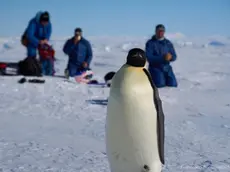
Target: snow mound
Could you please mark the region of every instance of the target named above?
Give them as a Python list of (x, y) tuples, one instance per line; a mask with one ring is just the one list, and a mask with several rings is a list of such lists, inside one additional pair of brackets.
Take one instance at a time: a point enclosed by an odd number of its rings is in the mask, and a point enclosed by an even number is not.
[(132, 46), (134, 44), (130, 43), (126, 43), (122, 45), (122, 50), (126, 52), (128, 52)]
[(105, 51), (107, 52), (111, 52), (111, 50), (110, 46), (105, 46)]
[(130, 49), (138, 47), (141, 48), (143, 48), (144, 44), (142, 43), (143, 44), (136, 42), (126, 42), (128, 43), (123, 43), (123, 46), (122, 44), (121, 49), (122, 51), (127, 53)]
[(3, 46), (4, 49), (9, 50), (13, 48), (12, 46), (6, 43), (4, 43)]
[(225, 46), (225, 44), (219, 41), (212, 41), (208, 43), (208, 45), (217, 47), (221, 47)]
[(0, 52), (3, 53), (7, 51), (12, 50), (15, 46), (11, 43), (4, 43), (0, 45)]
[(165, 36), (170, 39), (182, 39), (187, 37), (183, 34), (179, 32), (177, 33), (166, 33)]
[(185, 47), (189, 46), (190, 47), (194, 45), (193, 42), (185, 41), (177, 41), (176, 44), (180, 47)]

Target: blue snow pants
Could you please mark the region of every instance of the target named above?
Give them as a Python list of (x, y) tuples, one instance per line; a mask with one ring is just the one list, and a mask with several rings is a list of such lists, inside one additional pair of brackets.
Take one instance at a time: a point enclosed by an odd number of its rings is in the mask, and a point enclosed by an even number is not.
[(177, 87), (178, 85), (177, 80), (173, 71), (172, 67), (169, 65), (164, 65), (166, 66), (157, 67), (153, 67), (149, 66), (149, 69), (148, 69), (150, 73), (154, 83), (156, 86), (157, 87), (159, 88), (168, 86), (169, 87)]
[(53, 61), (52, 59), (42, 59), (40, 60), (41, 64), (42, 72), (43, 75), (52, 76), (54, 72)]

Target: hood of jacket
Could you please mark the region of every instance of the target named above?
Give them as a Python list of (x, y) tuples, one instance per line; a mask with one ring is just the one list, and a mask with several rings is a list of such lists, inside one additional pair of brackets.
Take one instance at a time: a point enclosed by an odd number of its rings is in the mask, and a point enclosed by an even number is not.
[[(45, 12), (41, 11), (38, 11), (40, 12), (37, 12), (34, 18), (37, 23), (40, 23), (40, 19), (41, 15)], [(50, 24), (50, 21), (49, 22)]]

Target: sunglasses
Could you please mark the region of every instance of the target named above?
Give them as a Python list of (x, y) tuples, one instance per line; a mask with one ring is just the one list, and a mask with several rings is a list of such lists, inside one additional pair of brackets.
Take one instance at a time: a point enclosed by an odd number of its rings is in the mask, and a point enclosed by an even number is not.
[(75, 35), (81, 35), (83, 33), (81, 32), (75, 32)]
[(158, 29), (160, 30), (157, 30), (157, 32), (164, 32), (166, 31), (162, 29)]

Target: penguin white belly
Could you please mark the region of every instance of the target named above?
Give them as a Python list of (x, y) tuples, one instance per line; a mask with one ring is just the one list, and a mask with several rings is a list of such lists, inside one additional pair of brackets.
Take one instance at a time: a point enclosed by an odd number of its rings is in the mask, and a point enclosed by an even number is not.
[[(111, 172), (142, 172), (143, 168), (145, 165), (149, 168), (149, 172), (161, 172), (161, 163), (159, 158), (157, 134), (157, 114), (153, 99), (153, 90), (145, 75), (138, 72), (134, 78), (133, 75), (127, 74), (123, 75), (122, 72), (117, 74), (114, 79), (111, 90), (108, 105), (106, 127), (106, 146), (108, 159), (110, 164)], [(132, 83), (135, 79), (139, 80), (138, 84)], [(124, 81), (121, 83), (115, 80), (119, 79)]]

